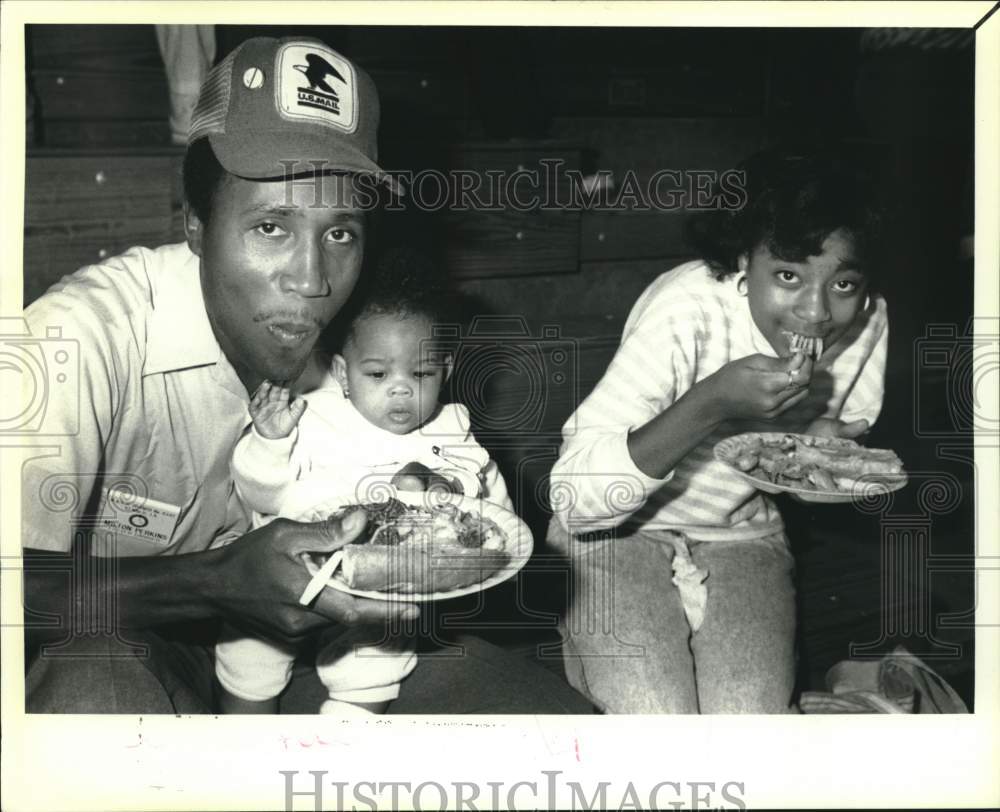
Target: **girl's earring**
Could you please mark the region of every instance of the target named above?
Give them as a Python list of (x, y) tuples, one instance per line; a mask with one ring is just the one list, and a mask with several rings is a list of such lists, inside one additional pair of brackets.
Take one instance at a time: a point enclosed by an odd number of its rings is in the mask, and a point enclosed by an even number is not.
[(736, 281), (736, 289), (738, 294), (743, 297), (747, 297), (747, 287), (746, 272), (740, 272)]
[(342, 391), (343, 391), (343, 396), (345, 399), (349, 399), (349, 389), (345, 386)]

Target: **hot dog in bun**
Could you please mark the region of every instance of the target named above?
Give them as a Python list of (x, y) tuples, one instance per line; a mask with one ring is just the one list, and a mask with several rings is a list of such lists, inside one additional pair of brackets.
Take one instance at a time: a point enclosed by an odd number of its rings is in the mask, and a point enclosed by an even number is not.
[(444, 592), (482, 582), (507, 565), (510, 559), (503, 530), (492, 520), (449, 504), (415, 507), (392, 498), (385, 502), (343, 506), (334, 516), (340, 518), (355, 510), (363, 509), (369, 518), (364, 532), (358, 540), (342, 548), (342, 560), (337, 577), (352, 589), (402, 593), (421, 593)]

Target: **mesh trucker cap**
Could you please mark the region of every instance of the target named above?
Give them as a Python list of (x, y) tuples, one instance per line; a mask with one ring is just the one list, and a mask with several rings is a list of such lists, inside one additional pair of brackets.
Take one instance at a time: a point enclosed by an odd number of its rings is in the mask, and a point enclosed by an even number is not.
[(376, 162), (379, 101), (374, 82), (364, 71), (318, 40), (303, 38), (276, 39), (261, 37), (245, 41), (212, 69), (201, 88), (189, 131), (188, 144), (207, 137), (221, 165), (231, 174), (252, 179), (282, 177), (291, 172), (312, 172), (317, 168), (369, 174), (392, 183)]

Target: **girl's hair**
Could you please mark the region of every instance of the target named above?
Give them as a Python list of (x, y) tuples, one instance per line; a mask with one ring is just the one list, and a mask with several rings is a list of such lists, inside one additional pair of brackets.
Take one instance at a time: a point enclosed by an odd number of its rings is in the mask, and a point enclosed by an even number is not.
[(442, 263), (434, 258), (428, 249), (423, 249), (390, 225), (385, 233), (380, 232), (381, 245), (373, 246), (366, 259), (365, 266), (357, 287), (336, 318), (326, 342), (329, 350), (340, 351), (352, 335), (356, 325), (365, 319), (375, 316), (387, 315), (400, 317), (424, 316), (434, 325), (443, 326), (455, 323), (457, 316), (456, 302)]
[(882, 213), (871, 180), (853, 163), (840, 156), (783, 151), (765, 151), (748, 158), (737, 169), (736, 179), (744, 192), (740, 201), (731, 184), (726, 192), (715, 199), (720, 208), (694, 217), (687, 224), (687, 239), (720, 280), (737, 271), (738, 258), (763, 245), (776, 257), (792, 262), (803, 262), (807, 257), (821, 254), (823, 241), (834, 231), (842, 228), (852, 236), (856, 256), (871, 283), (880, 261)]

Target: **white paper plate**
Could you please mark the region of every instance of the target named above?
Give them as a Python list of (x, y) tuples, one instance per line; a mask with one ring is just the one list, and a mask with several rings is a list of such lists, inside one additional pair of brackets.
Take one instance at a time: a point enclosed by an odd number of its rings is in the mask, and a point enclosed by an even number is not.
[[(374, 498), (359, 499), (356, 495), (334, 497), (315, 507), (298, 519), (302, 521), (319, 521), (351, 504), (385, 502), (391, 495), (411, 507), (429, 508), (446, 504), (453, 505), (465, 512), (491, 520), (496, 523), (506, 536), (505, 550), (510, 557), (507, 565), (483, 581), (453, 590), (424, 593), (386, 592), (353, 589), (342, 581), (337, 571), (328, 582), (330, 587), (349, 594), (385, 601), (420, 602), (443, 600), (484, 591), (509, 579), (525, 566), (532, 553), (533, 543), (531, 532), (523, 520), (515, 514), (489, 501), (455, 494), (444, 494), (436, 491), (426, 492), (401, 491), (393, 494), (385, 492)], [(308, 556), (303, 560), (312, 577), (322, 564), (325, 555), (318, 559)]]
[[(775, 433), (765, 433), (751, 432), (727, 438), (716, 444), (714, 448), (715, 459), (726, 465), (735, 473), (758, 489), (771, 494), (784, 493), (793, 494), (804, 501), (823, 503), (843, 503), (876, 498), (881, 495), (901, 489), (907, 484), (908, 478), (905, 473), (893, 475), (865, 474), (855, 480), (850, 491), (841, 490), (833, 491), (780, 485), (740, 470), (734, 462), (742, 455), (750, 441), (758, 438), (766, 442), (776, 442), (787, 436), (800, 437), (805, 436), (787, 432)], [(863, 446), (849, 439), (812, 437), (809, 438), (815, 447), (832, 447), (865, 450)]]

